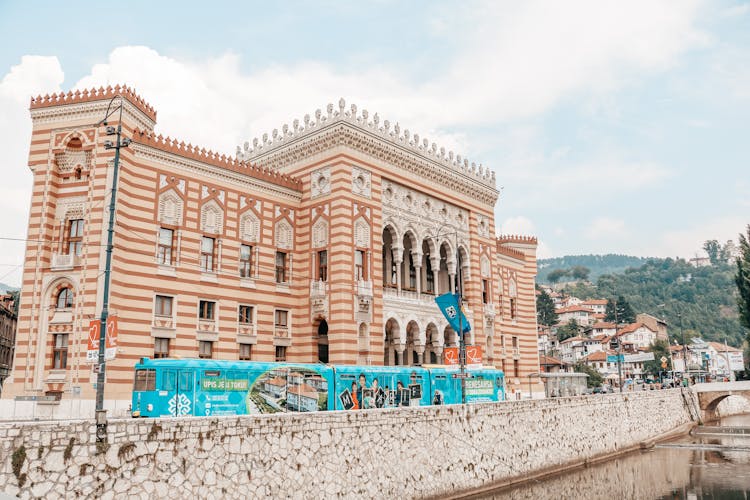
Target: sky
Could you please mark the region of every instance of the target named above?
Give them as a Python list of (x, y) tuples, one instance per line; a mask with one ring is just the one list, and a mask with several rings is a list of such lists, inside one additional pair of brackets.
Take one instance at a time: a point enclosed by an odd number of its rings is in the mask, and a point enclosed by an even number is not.
[(237, 146), (343, 99), (352, 103), (496, 172), (500, 198), (495, 208), (497, 233), (537, 235), (539, 258), (578, 254), (616, 253), (643, 256), (689, 258), (700, 254), (705, 239), (734, 240), (750, 223), (750, 0), (610, 1), (395, 1), (179, 2), (132, 1), (122, 4), (0, 1), (0, 206), (5, 223), (0, 231), (0, 282), (19, 285), (27, 227), (31, 177), (27, 164), (30, 135), (29, 98), (33, 95), (127, 83), (158, 111), (157, 132), (233, 156)]

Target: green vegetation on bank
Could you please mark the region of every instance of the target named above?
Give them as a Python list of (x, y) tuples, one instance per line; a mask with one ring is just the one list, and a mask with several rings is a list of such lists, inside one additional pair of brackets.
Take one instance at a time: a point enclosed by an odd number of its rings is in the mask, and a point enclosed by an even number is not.
[(594, 283), (581, 281), (569, 283), (558, 288), (564, 293), (583, 299), (603, 298), (610, 299), (623, 297), (636, 313), (648, 313), (668, 321), (670, 338), (680, 342), (680, 323), (687, 339), (698, 336), (705, 340), (721, 342), (725, 340), (732, 346), (740, 347), (745, 339), (745, 331), (740, 325), (737, 307), (736, 264), (719, 261), (710, 266), (696, 267), (681, 259), (657, 259), (653, 258), (637, 267), (627, 269), (622, 272), (601, 275)]
[[(543, 259), (539, 259), (537, 281), (539, 283), (563, 282), (581, 279), (588, 279), (594, 281), (604, 274), (620, 273), (628, 268), (637, 267), (646, 263), (648, 258), (614, 254), (604, 255), (580, 255)], [(580, 277), (587, 271), (588, 276)]]

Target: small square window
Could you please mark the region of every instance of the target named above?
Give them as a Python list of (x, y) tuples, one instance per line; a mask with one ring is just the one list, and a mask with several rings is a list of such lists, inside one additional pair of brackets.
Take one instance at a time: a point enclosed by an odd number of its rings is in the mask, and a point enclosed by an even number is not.
[(251, 360), (252, 350), (252, 345), (250, 344), (239, 344), (239, 360), (245, 361), (249, 361)]
[(169, 338), (155, 338), (154, 357), (156, 359), (169, 357)]
[(199, 341), (199, 358), (206, 359), (211, 359), (213, 356), (213, 342), (209, 341)]
[(199, 303), (199, 318), (206, 320), (211, 320), (215, 319), (215, 302), (202, 300)]

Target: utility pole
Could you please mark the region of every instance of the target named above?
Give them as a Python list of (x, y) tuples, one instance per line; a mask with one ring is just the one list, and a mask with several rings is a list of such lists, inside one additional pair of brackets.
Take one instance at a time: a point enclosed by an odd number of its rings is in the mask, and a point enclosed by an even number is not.
[[(120, 152), (120, 147), (127, 147), (131, 141), (126, 138), (121, 141), (122, 123), (122, 111), (124, 104), (122, 96), (118, 93), (110, 100), (105, 117), (99, 124), (106, 125), (106, 135), (117, 135), (115, 144), (108, 140), (104, 142), (105, 149), (115, 149), (113, 169), (113, 177), (109, 208), (109, 217), (103, 290), (103, 302), (100, 320), (100, 331), (97, 362), (98, 366), (96, 397), (96, 442), (106, 442), (107, 428), (106, 411), (103, 407), (105, 376), (106, 368), (105, 353), (106, 347), (107, 325), (109, 314), (109, 293), (115, 217), (116, 199)], [(110, 111), (113, 102), (119, 98), (119, 116), (116, 130), (111, 126), (107, 126), (107, 118), (116, 111)]]
[(615, 338), (617, 342), (617, 359), (618, 369), (619, 387), (621, 394), (623, 391), (622, 361), (622, 342), (618, 335), (618, 325), (617, 304), (617, 300), (613, 299), (614, 304), (615, 326)]
[(687, 346), (685, 340), (684, 332), (683, 328), (681, 311), (678, 311), (678, 316), (680, 328), (680, 332), (682, 340), (683, 346), (684, 371), (684, 378), (688, 387), (690, 383), (688, 371)]

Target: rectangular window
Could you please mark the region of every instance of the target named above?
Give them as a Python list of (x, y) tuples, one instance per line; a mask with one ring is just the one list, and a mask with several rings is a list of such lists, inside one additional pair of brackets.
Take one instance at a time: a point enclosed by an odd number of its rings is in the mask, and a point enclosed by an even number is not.
[(68, 241), (67, 250), (68, 254), (79, 256), (81, 255), (83, 237), (84, 219), (71, 219), (68, 224)]
[(199, 341), (199, 358), (206, 359), (211, 359), (213, 352), (213, 342), (209, 341)]
[(511, 319), (515, 319), (517, 311), (516, 310), (516, 299), (511, 297), (510, 302), (510, 313)]
[(68, 345), (68, 334), (55, 334), (54, 337), (53, 364), (53, 369), (66, 369), (67, 365)]
[(203, 236), (201, 242), (201, 250), (200, 263), (201, 271), (206, 272), (214, 272), (214, 259), (215, 239), (213, 238)]
[(252, 350), (252, 345), (250, 344), (239, 344), (239, 360), (245, 361), (249, 361), (251, 360)]
[(482, 282), (482, 294), (483, 304), (488, 304), (490, 303), (489, 290), (489, 282), (487, 279), (483, 279)]
[(318, 251), (318, 279), (322, 281), (327, 281), (327, 250)]
[(288, 311), (284, 310), (275, 310), (275, 326), (277, 327), (286, 328), (288, 325)]
[(162, 265), (173, 266), (173, 261), (174, 232), (172, 229), (164, 228), (160, 228), (159, 232), (159, 236), (157, 258), (157, 263)]
[(277, 250), (275, 260), (275, 281), (278, 283), (287, 283), (286, 274), (286, 260), (287, 254), (283, 252), (278, 252)]
[(364, 250), (355, 250), (355, 280), (359, 281), (363, 281), (367, 279), (366, 266), (366, 255)]
[(240, 276), (244, 278), (248, 278), (252, 276), (252, 257), (253, 247), (249, 245), (242, 244), (240, 247), (240, 253), (239, 268)]
[(155, 390), (156, 386), (156, 369), (142, 369), (140, 370), (136, 370), (134, 384), (134, 391), (151, 391)]
[(207, 301), (201, 300), (199, 303), (199, 318), (206, 320), (213, 320), (215, 317), (215, 302), (211, 301)]
[(172, 317), (172, 307), (173, 297), (157, 295), (155, 298), (155, 302), (154, 313), (157, 316), (161, 316)]
[(253, 324), (253, 319), (254, 307), (245, 305), (240, 305), (239, 307), (238, 322), (242, 324)]
[(275, 349), (275, 361), (278, 362), (285, 362), (286, 360), (286, 346), (276, 346)]
[(519, 362), (518, 360), (515, 360), (513, 361), (514, 377), (519, 377)]
[(169, 357), (169, 338), (155, 338), (154, 354), (154, 358), (156, 359)]

